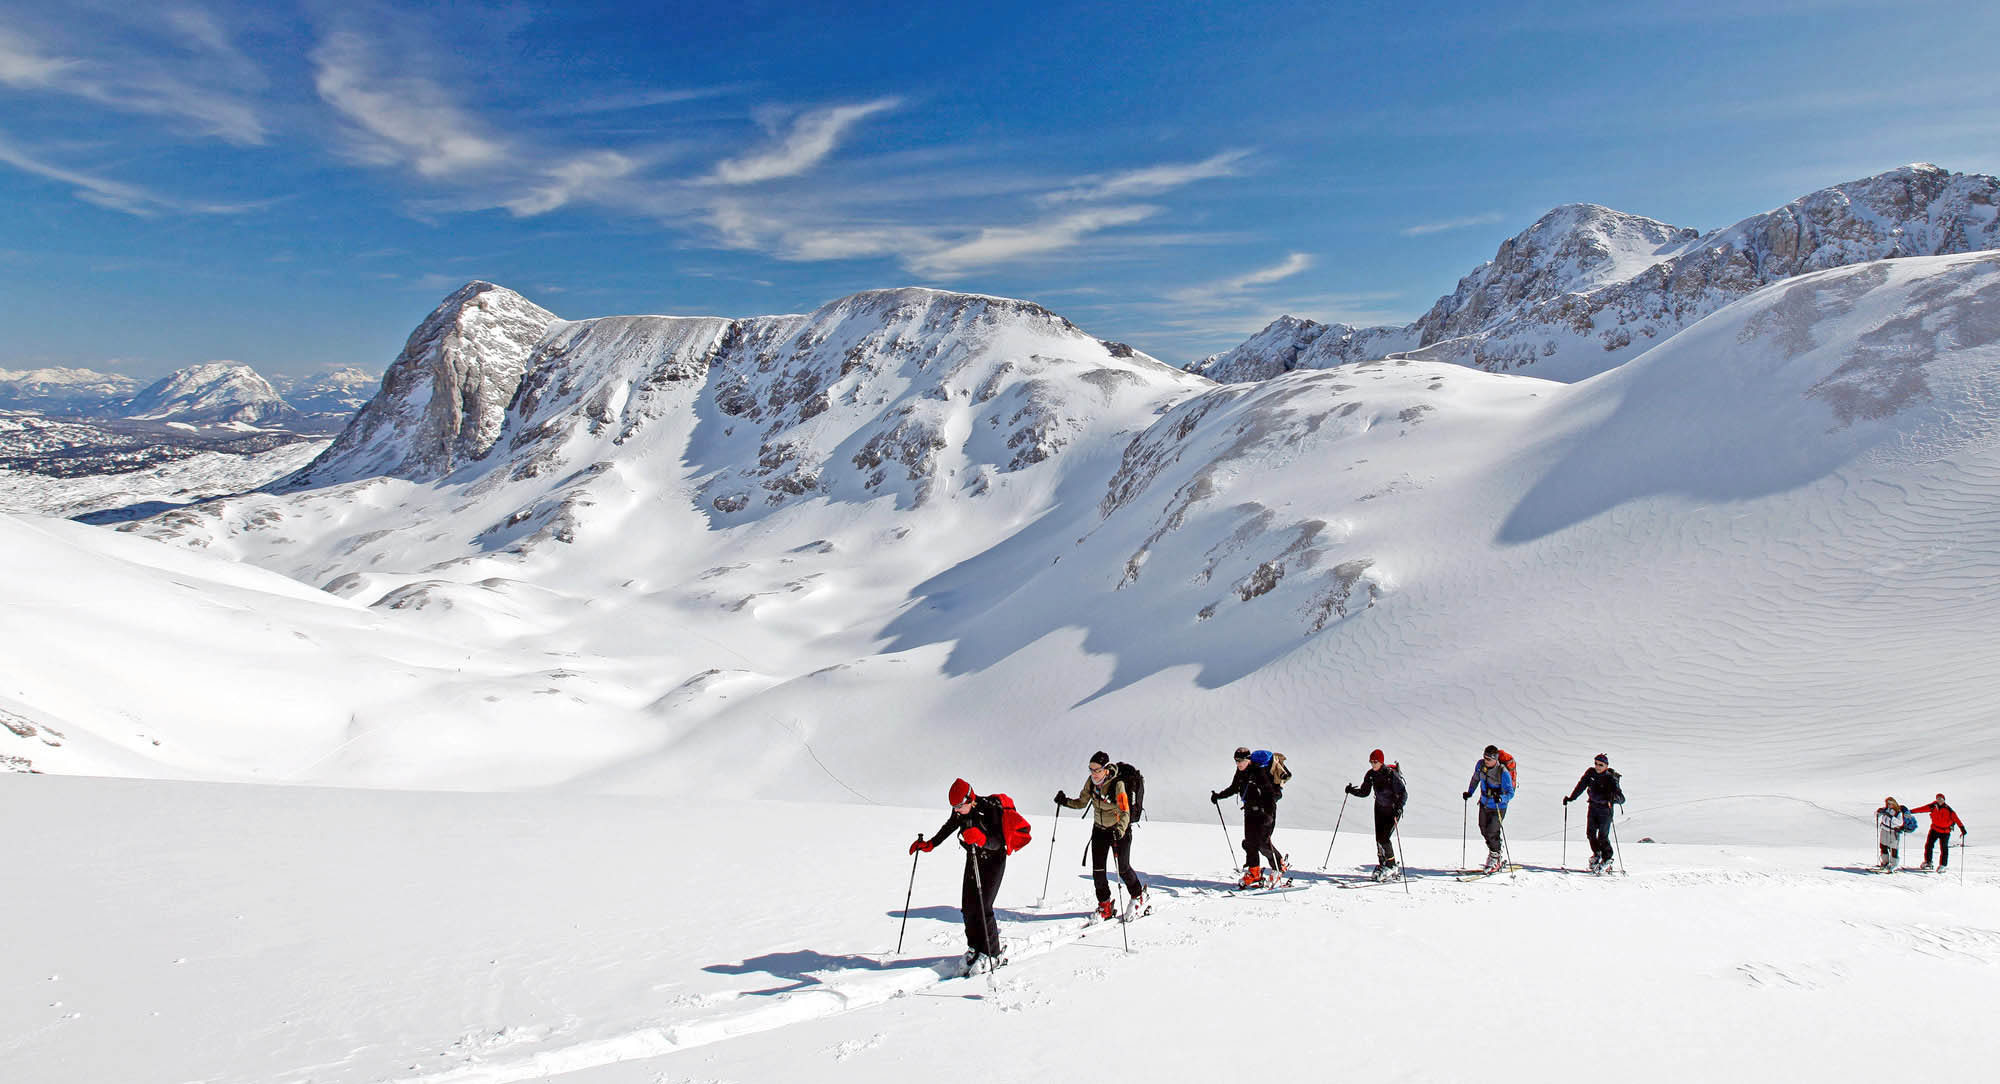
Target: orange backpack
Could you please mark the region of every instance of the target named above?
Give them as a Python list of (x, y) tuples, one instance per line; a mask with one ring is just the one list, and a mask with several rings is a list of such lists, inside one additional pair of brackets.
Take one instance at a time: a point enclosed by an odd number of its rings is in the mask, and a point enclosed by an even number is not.
[(1003, 843), (1006, 853), (1011, 855), (1027, 845), (1031, 840), (1031, 827), (1027, 819), (1018, 813), (1010, 797), (1004, 794), (995, 794), (991, 796), (999, 803), (1002, 811), (1001, 816)]

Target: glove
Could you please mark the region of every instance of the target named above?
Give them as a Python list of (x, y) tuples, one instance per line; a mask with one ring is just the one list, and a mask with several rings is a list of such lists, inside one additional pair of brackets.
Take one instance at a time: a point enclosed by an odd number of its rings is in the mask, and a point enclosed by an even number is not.
[(979, 828), (975, 826), (963, 829), (962, 836), (963, 841), (974, 848), (983, 847), (987, 841), (986, 834)]
[(1118, 826), (1114, 826), (1112, 830), (1113, 839), (1122, 839), (1128, 832), (1127, 828)]
[(1472, 796), (1473, 792), (1469, 790), (1462, 795), (1462, 800), (1469, 800)]
[(1210, 795), (1210, 800), (1213, 805), (1219, 803), (1220, 797), (1220, 792), (1212, 791)]
[(1359, 792), (1357, 788), (1351, 784), (1344, 787), (1345, 793), (1351, 796), (1359, 796)]
[(933, 844), (926, 840), (922, 839), (918, 839), (910, 845), (908, 853), (914, 855), (921, 851), (927, 853), (933, 851)]
[(1065, 791), (1059, 790), (1055, 796), (1054, 801), (1058, 804), (1066, 804), (1067, 800), (1067, 796)]
[(1573, 796), (1569, 796), (1562, 799), (1562, 803), (1565, 807), (1574, 800)]

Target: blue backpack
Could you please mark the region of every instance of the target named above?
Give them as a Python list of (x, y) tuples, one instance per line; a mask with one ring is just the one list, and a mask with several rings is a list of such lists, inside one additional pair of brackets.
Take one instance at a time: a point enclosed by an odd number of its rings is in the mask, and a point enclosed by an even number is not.
[(1903, 820), (1901, 825), (1898, 829), (1899, 834), (1905, 834), (1913, 832), (1918, 828), (1919, 824), (1915, 815), (1911, 813), (1906, 809), (1903, 815)]

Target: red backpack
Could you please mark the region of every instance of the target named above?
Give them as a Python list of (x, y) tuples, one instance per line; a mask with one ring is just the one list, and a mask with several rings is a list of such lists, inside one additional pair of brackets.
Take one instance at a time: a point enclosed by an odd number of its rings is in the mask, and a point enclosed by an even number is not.
[(1497, 759), (1500, 765), (1512, 776), (1515, 787), (1519, 788), (1521, 782), (1519, 770), (1514, 757), (1503, 749), (1497, 751)]
[(1004, 849), (1009, 856), (1024, 847), (1031, 841), (1031, 828), (1027, 819), (1018, 813), (1010, 797), (1004, 794), (991, 795), (1000, 805)]

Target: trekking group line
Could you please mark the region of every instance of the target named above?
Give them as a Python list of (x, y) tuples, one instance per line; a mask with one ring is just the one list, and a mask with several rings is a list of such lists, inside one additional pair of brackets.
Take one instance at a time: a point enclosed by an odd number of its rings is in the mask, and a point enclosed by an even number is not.
[[(962, 963), (963, 974), (987, 972), (1007, 962), (992, 909), (1010, 857), (1031, 841), (1031, 825), (1006, 794), (978, 795), (965, 779), (956, 779), (947, 793), (952, 814), (934, 834), (911, 842), (913, 886), (916, 856), (930, 852), (955, 831), (965, 855), (961, 903), (967, 947)], [(1115, 918), (1128, 923), (1153, 911), (1145, 881), (1133, 864), (1133, 833), (1144, 812), (1145, 778), (1138, 768), (1099, 750), (1088, 759), (1086, 779), (1075, 797), (1060, 789), (1053, 798), (1058, 809), (1083, 810), (1093, 823), (1087, 849), (1097, 903), (1087, 921), (1092, 924)], [(1208, 795), (1228, 838), (1220, 802), (1236, 797), (1243, 819), (1241, 875), (1230, 888), (1231, 893), (1289, 888), (1290, 859), (1274, 843), (1279, 803), (1293, 777), (1284, 754), (1239, 745), (1232, 753), (1234, 772), (1227, 786)], [(1519, 788), (1517, 758), (1495, 745), (1487, 745), (1476, 762), (1462, 796), (1468, 815), (1477, 796), (1477, 824), (1488, 853), (1479, 867), (1468, 867), (1462, 841), (1460, 880), (1489, 876), (1510, 867), (1504, 818)], [(1589, 873), (1610, 874), (1620, 865), (1613, 817), (1626, 800), (1620, 773), (1611, 769), (1608, 754), (1598, 753), (1563, 800), (1565, 847), (1568, 839), (1568, 806), (1580, 797), (1586, 799), (1585, 835), (1591, 851)], [(1398, 827), (1410, 795), (1399, 767), (1376, 748), (1359, 785), (1345, 785), (1346, 796), (1372, 799), (1377, 859), (1373, 881), (1402, 880)], [(1889, 797), (1877, 814), (1881, 873), (1900, 868), (1900, 838), (1917, 827), (1916, 813), (1931, 814), (1922, 871), (1947, 867), (1952, 829), (1965, 836), (1965, 825), (1939, 793), (1933, 802), (1910, 810)], [(1115, 905), (1108, 865), (1114, 859), (1124, 907)], [(1940, 849), (1938, 865), (1932, 866), (1933, 847)]]

